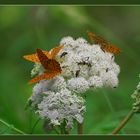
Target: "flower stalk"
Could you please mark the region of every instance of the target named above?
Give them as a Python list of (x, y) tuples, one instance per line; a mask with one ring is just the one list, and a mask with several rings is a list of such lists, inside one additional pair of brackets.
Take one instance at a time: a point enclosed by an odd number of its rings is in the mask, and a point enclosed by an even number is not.
[(26, 134), (22, 131), (14, 127), (14, 126), (7, 123), (1, 119), (0, 118), (0, 123), (4, 124), (6, 126), (12, 130), (20, 134), (21, 134), (25, 135)]
[(133, 116), (135, 113), (132, 109), (128, 114), (120, 123), (113, 131), (112, 134), (114, 135), (119, 133), (122, 128), (124, 128), (124, 127)]
[(79, 134), (83, 134), (83, 123), (77, 123), (77, 133)]
[(40, 120), (40, 117), (35, 123), (32, 128), (30, 134), (32, 134), (34, 132), (35, 128)]
[(69, 134), (68, 130), (66, 130), (65, 126), (66, 128), (66, 124), (65, 119), (64, 121), (61, 125), (60, 127), (61, 133), (62, 134)]

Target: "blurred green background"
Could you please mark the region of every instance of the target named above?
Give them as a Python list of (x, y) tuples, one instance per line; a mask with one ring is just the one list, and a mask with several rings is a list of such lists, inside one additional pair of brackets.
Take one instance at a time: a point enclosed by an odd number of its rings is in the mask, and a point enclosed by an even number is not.
[[(112, 90), (104, 89), (93, 92), (89, 92), (86, 99), (87, 103), (87, 111), (85, 115), (84, 128), (84, 134), (109, 134), (118, 124), (131, 109), (133, 101), (130, 96), (133, 92), (139, 80), (138, 76), (140, 72), (140, 6), (122, 6), (118, 7), (114, 6), (108, 7), (110, 6), (1, 6), (0, 9), (0, 118), (26, 133), (30, 133), (31, 129), (38, 118), (32, 112), (24, 110), (26, 102), (32, 93), (32, 86), (28, 85), (27, 82), (30, 78), (30, 71), (34, 65), (21, 57), (26, 54), (35, 53), (36, 48), (40, 48), (49, 50), (58, 44), (62, 37), (67, 36), (73, 36), (74, 38), (81, 37), (88, 39), (86, 33), (87, 30), (92, 31), (105, 38), (122, 49), (122, 53), (116, 56), (116, 62), (121, 66), (121, 72), (119, 76), (119, 87)], [(140, 134), (140, 114), (134, 116), (126, 126), (119, 134)], [(12, 134), (16, 133), (10, 128), (0, 123), (0, 134)], [(39, 134), (46, 133), (42, 127), (43, 122), (40, 121), (34, 131), (34, 133)], [(76, 135), (76, 125), (71, 133)], [(50, 134), (55, 132), (46, 132)]]

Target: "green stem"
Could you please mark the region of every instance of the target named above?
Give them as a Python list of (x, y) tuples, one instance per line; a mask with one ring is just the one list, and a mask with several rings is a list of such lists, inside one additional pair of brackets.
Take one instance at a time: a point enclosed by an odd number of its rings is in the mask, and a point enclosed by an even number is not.
[(54, 127), (54, 132), (55, 130), (56, 134), (60, 134), (58, 130), (55, 128)]
[(9, 128), (20, 134), (24, 134), (24, 135), (26, 134), (22, 131), (14, 127), (14, 126), (7, 123), (1, 119), (0, 118), (0, 122)]
[(122, 120), (118, 126), (118, 127), (115, 128), (112, 133), (114, 135), (118, 133), (127, 123), (133, 116), (134, 115), (134, 111), (132, 110), (131, 110), (126, 117)]
[(64, 124), (61, 124), (60, 128), (61, 134), (65, 134), (64, 131), (64, 129), (62, 125)]
[(30, 134), (32, 134), (33, 133), (35, 128), (40, 120), (40, 117), (34, 124), (31, 130)]
[(6, 130), (7, 132), (10, 128), (9, 127), (4, 130), (0, 132), (0, 134), (2, 134), (6, 133)]
[(32, 127), (32, 111), (28, 112), (30, 113), (29, 116), (29, 133), (31, 131)]
[(64, 132), (65, 130), (65, 134), (69, 134), (69, 133), (65, 128)]
[(64, 121), (61, 125), (60, 127), (61, 133), (62, 134), (69, 134), (69, 133), (65, 128), (66, 124), (65, 119)]
[(83, 123), (77, 123), (77, 133), (79, 134), (83, 134)]

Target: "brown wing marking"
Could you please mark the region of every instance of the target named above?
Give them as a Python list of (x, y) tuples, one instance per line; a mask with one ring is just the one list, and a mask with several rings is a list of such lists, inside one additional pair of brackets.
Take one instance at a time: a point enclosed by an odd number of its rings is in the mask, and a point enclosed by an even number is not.
[(113, 45), (110, 45), (106, 47), (103, 47), (104, 50), (111, 53), (116, 54), (120, 53), (121, 51), (121, 49)]
[(37, 55), (40, 61), (40, 62), (45, 69), (48, 69), (48, 66), (49, 58), (45, 55), (41, 49), (37, 49)]
[(61, 68), (60, 65), (56, 60), (52, 59), (48, 59), (48, 57), (43, 53), (41, 49), (37, 49), (37, 51), (38, 57), (41, 63), (46, 70), (54, 71), (61, 72)]
[(106, 45), (109, 43), (104, 39), (102, 37), (98, 36), (97, 35), (93, 33), (88, 31), (87, 33), (89, 38), (90, 38), (90, 41), (95, 43), (97, 44), (101, 44), (104, 45), (102, 44)]
[(48, 70), (59, 72), (61, 72), (61, 68), (59, 63), (55, 60), (54, 59), (50, 59), (46, 65), (48, 66), (46, 66)]

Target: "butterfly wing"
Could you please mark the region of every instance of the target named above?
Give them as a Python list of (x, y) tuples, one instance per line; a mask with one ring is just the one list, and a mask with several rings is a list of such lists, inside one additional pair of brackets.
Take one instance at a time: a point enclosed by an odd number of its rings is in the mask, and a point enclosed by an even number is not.
[(37, 54), (40, 61), (43, 66), (46, 70), (59, 72), (60, 73), (61, 72), (61, 68), (59, 63), (55, 60), (54, 59), (50, 59), (43, 53), (41, 49), (37, 49)]
[(60, 65), (56, 60), (52, 59), (50, 59), (47, 64), (47, 68), (52, 71), (55, 71), (61, 73), (61, 69)]
[(109, 43), (104, 39), (102, 37), (98, 36), (91, 32), (88, 32), (88, 35), (91, 41), (95, 42), (96, 44), (100, 44), (101, 45), (101, 49), (107, 52), (114, 53), (112, 54), (117, 54), (121, 52), (120, 48), (117, 47)]
[(37, 76), (29, 81), (28, 84), (31, 84), (41, 81), (39, 80), (50, 79), (54, 77), (60, 73), (57, 72), (46, 72), (48, 73), (44, 73), (38, 76)]
[(42, 65), (46, 70), (50, 70), (48, 67), (49, 58), (45, 55), (41, 49), (37, 49), (37, 55), (39, 59), (39, 60)]
[(39, 60), (37, 54), (30, 54), (32, 55), (27, 55), (23, 56), (23, 58), (29, 61), (39, 63), (41, 62)]
[[(27, 55), (23, 56), (23, 58), (29, 61), (33, 62), (40, 63), (40, 61), (37, 54), (35, 53), (36, 54)], [(48, 51), (43, 51), (43, 52), (49, 59), (51, 57)]]
[(51, 50), (50, 52), (52, 60), (54, 57), (55, 59), (55, 57), (63, 47), (63, 45), (61, 45), (52, 49)]
[(102, 48), (106, 51), (114, 54), (117, 54), (121, 52), (121, 49), (115, 46), (110, 44), (111, 45), (107, 45), (109, 46)]
[(102, 37), (98, 36), (95, 34), (91, 32), (87, 32), (88, 35), (92, 43), (93, 41), (95, 44), (99, 44), (103, 46), (109, 45), (108, 44), (108, 42), (104, 39)]

